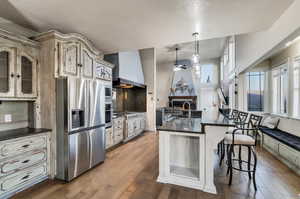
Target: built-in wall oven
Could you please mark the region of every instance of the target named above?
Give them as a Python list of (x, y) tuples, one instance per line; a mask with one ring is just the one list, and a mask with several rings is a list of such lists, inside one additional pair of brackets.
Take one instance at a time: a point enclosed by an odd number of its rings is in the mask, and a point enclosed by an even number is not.
[(105, 126), (107, 127), (111, 127), (112, 125), (112, 118), (113, 114), (112, 103), (110, 100), (110, 102), (106, 102), (105, 105)]
[(108, 85), (106, 85), (105, 88), (105, 97), (106, 101), (112, 101), (112, 87)]

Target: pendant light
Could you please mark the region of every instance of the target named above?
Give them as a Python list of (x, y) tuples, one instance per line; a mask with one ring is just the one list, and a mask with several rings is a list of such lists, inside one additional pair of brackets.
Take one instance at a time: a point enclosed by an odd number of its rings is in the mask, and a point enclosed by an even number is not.
[(197, 32), (193, 33), (192, 35), (194, 38), (194, 45), (195, 49), (192, 59), (194, 64), (199, 64), (200, 60), (198, 59), (200, 59), (199, 50), (199, 33)]
[(183, 65), (179, 64), (178, 61), (178, 52), (179, 48), (177, 46), (175, 49), (176, 52), (175, 57), (175, 62), (173, 70), (174, 72), (179, 71), (183, 69)]

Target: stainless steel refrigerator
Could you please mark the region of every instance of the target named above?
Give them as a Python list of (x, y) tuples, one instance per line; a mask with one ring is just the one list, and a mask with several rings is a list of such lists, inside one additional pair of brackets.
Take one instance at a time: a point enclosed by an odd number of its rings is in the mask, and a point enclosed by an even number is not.
[(105, 157), (105, 93), (104, 86), (101, 81), (91, 80), (85, 80), (77, 78), (68, 78), (64, 79), (56, 79), (56, 89), (57, 135), (57, 173), (56, 178), (67, 181), (69, 181), (96, 165), (104, 161)]

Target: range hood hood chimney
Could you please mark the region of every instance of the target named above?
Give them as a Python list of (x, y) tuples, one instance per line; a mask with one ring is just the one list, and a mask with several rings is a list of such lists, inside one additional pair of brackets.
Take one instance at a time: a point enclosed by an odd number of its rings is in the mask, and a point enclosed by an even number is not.
[(113, 69), (113, 86), (115, 87), (126, 88), (131, 88), (135, 86), (138, 87), (145, 87), (143, 70), (142, 67), (139, 51), (137, 49), (136, 51), (132, 51), (120, 52), (117, 53), (104, 55), (104, 60), (109, 62), (115, 65)]

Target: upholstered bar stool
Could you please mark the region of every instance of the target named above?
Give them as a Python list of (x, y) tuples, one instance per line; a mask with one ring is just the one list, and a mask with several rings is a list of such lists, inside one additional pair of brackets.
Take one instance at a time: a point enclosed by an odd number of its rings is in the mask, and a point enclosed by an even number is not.
[[(251, 114), (249, 118), (249, 122), (247, 124), (247, 128), (238, 128), (234, 130), (231, 134), (226, 134), (224, 139), (224, 143), (229, 146), (228, 154), (227, 155), (227, 159), (228, 171), (230, 175), (229, 184), (230, 185), (232, 184), (232, 180), (233, 170), (237, 170), (243, 172), (248, 172), (249, 179), (253, 178), (254, 189), (257, 190), (256, 184), (255, 177), (257, 162), (257, 158), (256, 153), (254, 147), (256, 145), (258, 132), (258, 128), (262, 117), (257, 115)], [(244, 147), (248, 149), (248, 155), (247, 160), (244, 160), (241, 155), (241, 148)], [(237, 145), (239, 148), (239, 158), (233, 158), (234, 149)], [(253, 156), (253, 163), (252, 160), (252, 154)], [(236, 165), (237, 162), (238, 168)]]
[[(237, 121), (238, 121), (238, 119), (239, 111), (235, 109), (233, 109), (229, 111), (228, 119), (230, 120)], [(217, 152), (220, 157), (221, 159), (223, 154), (224, 154), (223, 147), (223, 140), (218, 144), (218, 148)], [(229, 131), (233, 131), (234, 129), (234, 127), (233, 127), (229, 129)], [(220, 164), (221, 166), (221, 161)]]
[[(235, 129), (240, 128), (245, 128), (245, 126), (247, 123), (248, 114), (247, 112), (243, 112), (239, 111), (236, 119), (234, 119), (234, 122), (236, 126), (228, 129), (229, 130), (225, 133), (227, 134), (231, 134)], [(229, 146), (224, 143), (224, 139), (220, 144), (221, 145), (220, 147), (221, 155), (219, 165), (221, 166), (225, 156), (225, 152), (226, 153), (228, 152)], [(241, 147), (239, 147), (239, 157), (241, 154)], [(226, 149), (226, 152), (225, 151)]]

